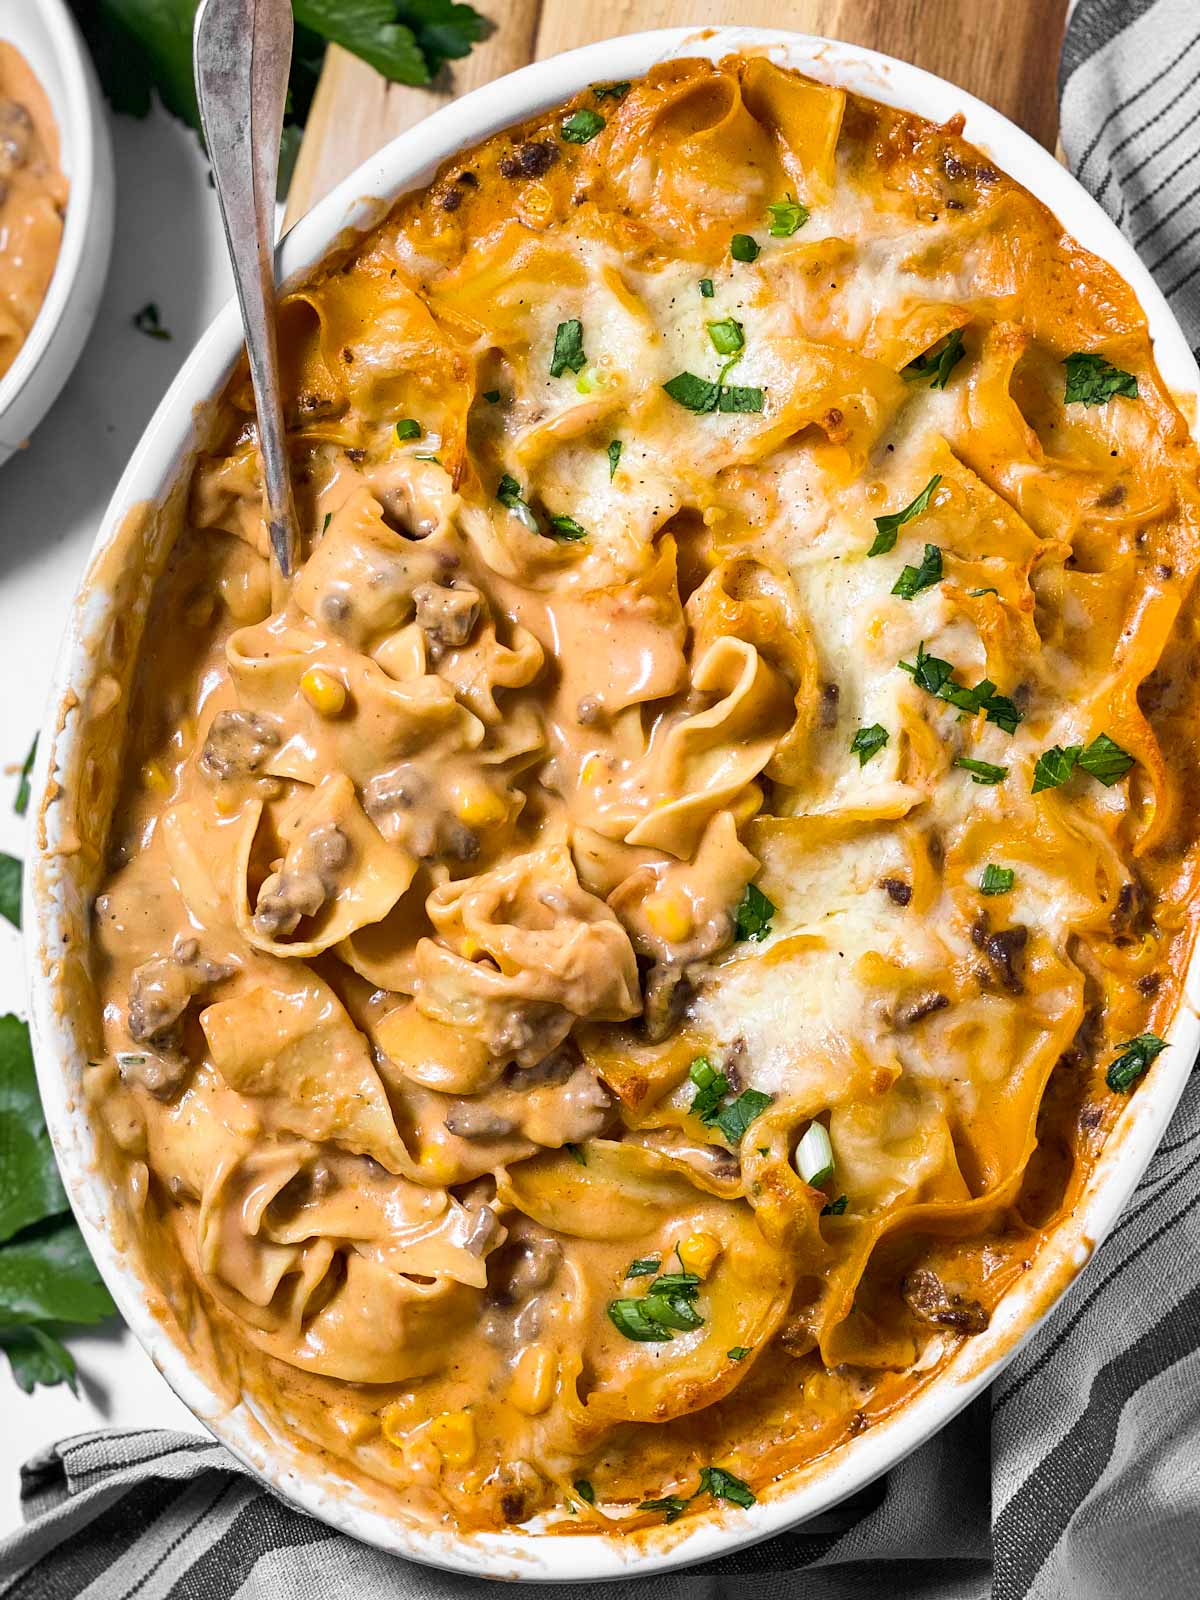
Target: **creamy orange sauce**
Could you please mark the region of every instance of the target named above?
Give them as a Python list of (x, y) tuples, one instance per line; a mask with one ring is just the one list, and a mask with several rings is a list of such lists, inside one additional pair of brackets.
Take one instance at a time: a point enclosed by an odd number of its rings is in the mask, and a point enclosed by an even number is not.
[[(198, 1364), (253, 1396), (263, 1416), (400, 1513), (464, 1529), (556, 1517), (566, 1527), (645, 1528), (719, 1465), (758, 1492), (898, 1406), (976, 1332), (1072, 1207), (1125, 1100), (1104, 1079), (1124, 1041), (1170, 1021), (1194, 931), (1196, 792), (1193, 584), (1198, 552), (1197, 453), (1156, 372), (1142, 314), (1127, 287), (957, 134), (753, 60), (662, 66), (623, 94), (594, 93), (464, 155), (280, 307), (291, 442), (305, 560), (282, 607), (273, 604), (253, 416), (244, 372), (233, 381), (148, 620), (91, 959), (104, 1032), (86, 1087), (155, 1280)], [(1099, 354), (1137, 385), (1094, 406), (1067, 400), (1067, 356)], [(1055, 745), (1092, 751), (1065, 784), (1032, 793), (1038, 757)], [(920, 653), (952, 664), (956, 704), (912, 674)], [(829, 1139), (830, 1171), (807, 1169), (797, 1148), (814, 1127)]]
[(18, 49), (0, 39), (0, 377), (11, 367), (39, 312), (57, 263), (69, 186), (60, 168), (58, 131), (47, 95)]

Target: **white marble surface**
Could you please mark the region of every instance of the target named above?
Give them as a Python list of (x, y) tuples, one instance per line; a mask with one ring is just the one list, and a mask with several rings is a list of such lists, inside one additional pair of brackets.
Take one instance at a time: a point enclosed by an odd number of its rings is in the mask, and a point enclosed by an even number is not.
[[(144, 123), (120, 116), (112, 118), (117, 172), (117, 227), (113, 261), (97, 322), (76, 371), (25, 450), (0, 469), (0, 768), (20, 764), (42, 717), (64, 617), (104, 510), (138, 436), (192, 345), (232, 289), (214, 193), (207, 181), (207, 165), (194, 136), (158, 110)], [(53, 1439), (100, 1426), (197, 1426), (123, 1326), (68, 1340), (81, 1370), (79, 1399), (63, 1386), (21, 1394), (0, 1357), (0, 1535), (18, 1523), (19, 1464)], [(20, 936), (0, 921), (0, 1011), (26, 1012)], [(23, 855), (25, 823), (11, 811), (16, 777), (0, 777), (0, 849)], [(130, 319), (147, 301), (156, 301), (172, 340), (156, 341), (136, 331)]]

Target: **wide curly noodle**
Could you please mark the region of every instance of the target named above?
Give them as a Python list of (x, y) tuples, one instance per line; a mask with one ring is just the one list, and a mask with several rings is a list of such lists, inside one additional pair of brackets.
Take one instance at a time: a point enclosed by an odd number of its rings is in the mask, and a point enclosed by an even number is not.
[[(958, 135), (751, 58), (670, 63), (468, 151), (281, 305), (289, 430), (306, 559), (282, 608), (272, 608), (253, 414), (244, 372), (233, 383), (149, 622), (93, 955), (108, 1049), (87, 1084), (173, 1314), (202, 1361), (218, 1359), (266, 1417), (407, 1512), (444, 1523), (640, 1527), (692, 1494), (704, 1465), (758, 1489), (858, 1432), (914, 1392), (987, 1317), (1075, 1201), (1122, 1103), (1104, 1076), (1123, 1041), (1165, 1028), (1178, 1002), (1196, 899), (1194, 579), (1200, 530), (1196, 451), (1155, 369), (1143, 315), (1128, 288)], [(1066, 358), (1116, 372), (1116, 391), (1087, 405), (1069, 395)], [(1053, 746), (1088, 750), (1063, 783), (1033, 792), (1037, 759)]]

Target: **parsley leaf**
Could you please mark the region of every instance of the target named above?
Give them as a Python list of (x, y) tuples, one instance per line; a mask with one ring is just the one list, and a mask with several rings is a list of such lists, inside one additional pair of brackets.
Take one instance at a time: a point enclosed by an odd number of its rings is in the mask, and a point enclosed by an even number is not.
[(582, 323), (576, 318), (557, 324), (553, 353), (549, 370), (552, 377), (561, 377), (568, 370), (578, 374), (584, 367), (587, 359), (584, 351)]
[(1059, 787), (1067, 781), (1076, 766), (1083, 749), (1083, 745), (1073, 745), (1065, 747), (1054, 745), (1040, 755), (1035, 765), (1031, 794), (1036, 794), (1046, 789)]
[(401, 442), (420, 439), (422, 435), (421, 425), (414, 418), (405, 418), (397, 421), (394, 430), (396, 439)]
[(500, 390), (490, 390), (482, 392), (481, 398), (490, 404), (495, 404), (499, 402), (500, 398)]
[(707, 327), (710, 340), (714, 348), (719, 354), (726, 356), (738, 354), (744, 349), (745, 343), (743, 325), (730, 316), (719, 320), (708, 322)]
[(810, 214), (808, 207), (796, 201), (789, 192), (783, 200), (769, 204), (767, 208), (769, 219), (769, 233), (775, 237), (790, 237), (809, 220)]
[(31, 790), (31, 776), (36, 757), (39, 736), (35, 735), (20, 771), (17, 791), (14, 802), (14, 811), (23, 817), (27, 812)]
[(614, 439), (609, 444), (607, 448), (607, 457), (609, 464), (610, 482), (614, 477), (620, 461), (623, 445), (622, 440)]
[(702, 278), (699, 282), (699, 288), (701, 296), (705, 298), (713, 298), (715, 291), (712, 278)]
[(0, 914), (16, 928), (21, 928), (22, 862), (6, 852), (0, 852)]
[(627, 1269), (625, 1275), (626, 1279), (657, 1274), (661, 1265), (661, 1258), (653, 1257), (635, 1259)]
[(981, 710), (986, 711), (986, 719), (1011, 735), (1022, 720), (1022, 714), (1010, 697), (996, 693), (996, 685), (986, 678), (972, 688), (956, 683), (953, 678), (954, 668), (950, 662), (926, 653), (921, 641), (915, 663), (900, 662), (898, 667), (913, 677), (917, 686), (968, 714), (976, 714)]
[(860, 767), (864, 765), (875, 755), (887, 745), (890, 736), (887, 730), (879, 723), (856, 730), (849, 749), (859, 757)]
[(956, 757), (952, 765), (971, 773), (973, 783), (990, 786), (996, 785), (1004, 781), (1008, 774), (1008, 767), (963, 757)]
[(719, 384), (718, 408), (723, 413), (758, 413), (764, 409), (764, 392), (760, 387), (744, 386), (735, 386)]
[(965, 354), (961, 329), (956, 329), (944, 339), (906, 365), (902, 374), (906, 381), (920, 381), (929, 378), (929, 389), (944, 389), (954, 368)]
[(867, 554), (872, 557), (889, 552), (894, 548), (900, 527), (927, 510), (932, 495), (941, 481), (941, 475), (936, 473), (910, 504), (898, 512), (875, 518), (877, 535)]
[(758, 243), (752, 236), (742, 233), (738, 233), (732, 236), (730, 247), (730, 254), (734, 260), (745, 263), (749, 263), (756, 260), (760, 252), (760, 247)]
[(588, 143), (606, 127), (605, 119), (591, 108), (581, 108), (575, 112), (562, 123), (559, 134), (564, 141), (580, 145)]
[(843, 1194), (822, 1207), (820, 1214), (822, 1216), (830, 1215), (839, 1216), (846, 1212), (848, 1204), (848, 1196)]
[(994, 896), (1005, 894), (1011, 891), (1016, 876), (1013, 869), (997, 865), (989, 862), (985, 867), (979, 884), (981, 895)]
[(37, 1385), (51, 1386), (64, 1382), (77, 1394), (77, 1369), (73, 1358), (64, 1345), (44, 1328), (36, 1324), (23, 1327), (0, 1330), (0, 1347), (7, 1355), (14, 1381), (24, 1393), (30, 1394)]
[[(391, 82), (429, 84), (447, 60), (465, 57), (486, 32), (487, 22), (473, 7), (458, 0), (293, 0), (295, 37), (289, 83), (285, 137), (304, 124), (329, 42), (337, 43), (370, 64)], [(192, 71), (192, 32), (196, 0), (69, 0), (88, 42), (105, 94), (116, 111), (140, 117), (148, 114), (155, 93), (168, 110), (199, 131), (199, 118)]]
[(648, 1295), (641, 1298), (620, 1299), (609, 1302), (607, 1312), (611, 1322), (624, 1337), (636, 1342), (669, 1342), (674, 1336), (670, 1328), (648, 1314), (648, 1307), (652, 1297)]
[(172, 340), (173, 336), (169, 330), (161, 324), (159, 309), (156, 303), (149, 302), (134, 314), (131, 320), (137, 330), (151, 338), (162, 341)]
[(1139, 393), (1137, 380), (1134, 375), (1114, 366), (1103, 357), (1094, 353), (1076, 352), (1065, 357), (1066, 380), (1064, 398), (1065, 404), (1078, 403), (1090, 406), (1100, 405), (1118, 395), (1136, 399)]
[(590, 91), (598, 101), (610, 97), (619, 103), (629, 92), (632, 86), (631, 81), (619, 81), (607, 84), (593, 84)]
[(740, 1362), (750, 1353), (752, 1347), (740, 1346), (731, 1347), (727, 1352), (727, 1358)]
[(731, 1146), (738, 1146), (750, 1125), (771, 1103), (772, 1097), (768, 1094), (752, 1089), (746, 1089), (732, 1102), (721, 1110), (715, 1119), (715, 1123)]
[(689, 1110), (708, 1126), (714, 1123), (719, 1113), (720, 1104), (729, 1089), (728, 1079), (715, 1068), (707, 1057), (701, 1056), (692, 1061), (688, 1077), (697, 1090)]
[(679, 1518), (687, 1508), (688, 1501), (677, 1496), (667, 1496), (658, 1498), (646, 1500), (638, 1504), (638, 1510), (654, 1512), (662, 1512), (666, 1523), (671, 1523)]
[(1111, 787), (1123, 777), (1134, 766), (1134, 758), (1117, 744), (1105, 733), (1101, 733), (1078, 756), (1078, 766), (1106, 787)]
[(578, 1143), (568, 1143), (563, 1146), (571, 1157), (578, 1165), (587, 1167), (587, 1158), (586, 1151)]
[(40, 1104), (27, 1026), (13, 1015), (0, 1016), (0, 1243), (23, 1229), (67, 1210), (67, 1199), (63, 1191)]
[(745, 1482), (726, 1469), (714, 1466), (707, 1466), (700, 1469), (700, 1486), (696, 1494), (710, 1493), (714, 1498), (726, 1500), (745, 1509), (756, 1503), (756, 1496)]
[(594, 1505), (596, 1497), (594, 1487), (588, 1480), (580, 1478), (573, 1481), (573, 1488), (582, 1500), (589, 1505)]
[(1167, 1047), (1165, 1041), (1152, 1033), (1146, 1033), (1127, 1041), (1117, 1048), (1121, 1051), (1108, 1068), (1106, 1075), (1106, 1085), (1114, 1092), (1125, 1092), (1142, 1076), (1156, 1057)]
[(577, 521), (566, 515), (549, 515), (548, 521), (553, 537), (566, 541), (576, 541), (588, 538), (587, 532)]
[(695, 413), (706, 413), (716, 411), (719, 397), (719, 384), (684, 371), (662, 385), (665, 392), (678, 403)]
[(689, 372), (682, 372), (663, 385), (665, 392), (678, 403), (699, 414), (715, 412), (759, 412), (763, 410), (764, 396), (762, 388), (745, 386), (728, 386), (719, 381), (705, 380)]
[(906, 564), (891, 592), (904, 599), (911, 600), (921, 591), (940, 582), (943, 575), (943, 560), (941, 548), (931, 544), (925, 544), (923, 560), (918, 568)]
[(745, 940), (760, 942), (771, 933), (771, 920), (777, 909), (765, 894), (753, 884), (748, 884), (743, 897), (735, 912), (734, 938), (738, 941)]
[(1035, 766), (1031, 793), (1036, 794), (1043, 790), (1063, 786), (1077, 766), (1107, 787), (1112, 787), (1134, 766), (1134, 759), (1104, 732), (1088, 745), (1052, 746), (1039, 757)]

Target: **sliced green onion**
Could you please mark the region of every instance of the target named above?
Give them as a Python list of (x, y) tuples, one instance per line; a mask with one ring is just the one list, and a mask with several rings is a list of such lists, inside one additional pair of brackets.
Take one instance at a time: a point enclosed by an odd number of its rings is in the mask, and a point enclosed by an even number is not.
[(811, 1186), (816, 1187), (824, 1183), (833, 1175), (834, 1163), (832, 1147), (828, 1132), (823, 1124), (813, 1121), (796, 1147), (795, 1160), (796, 1168), (803, 1180)]

